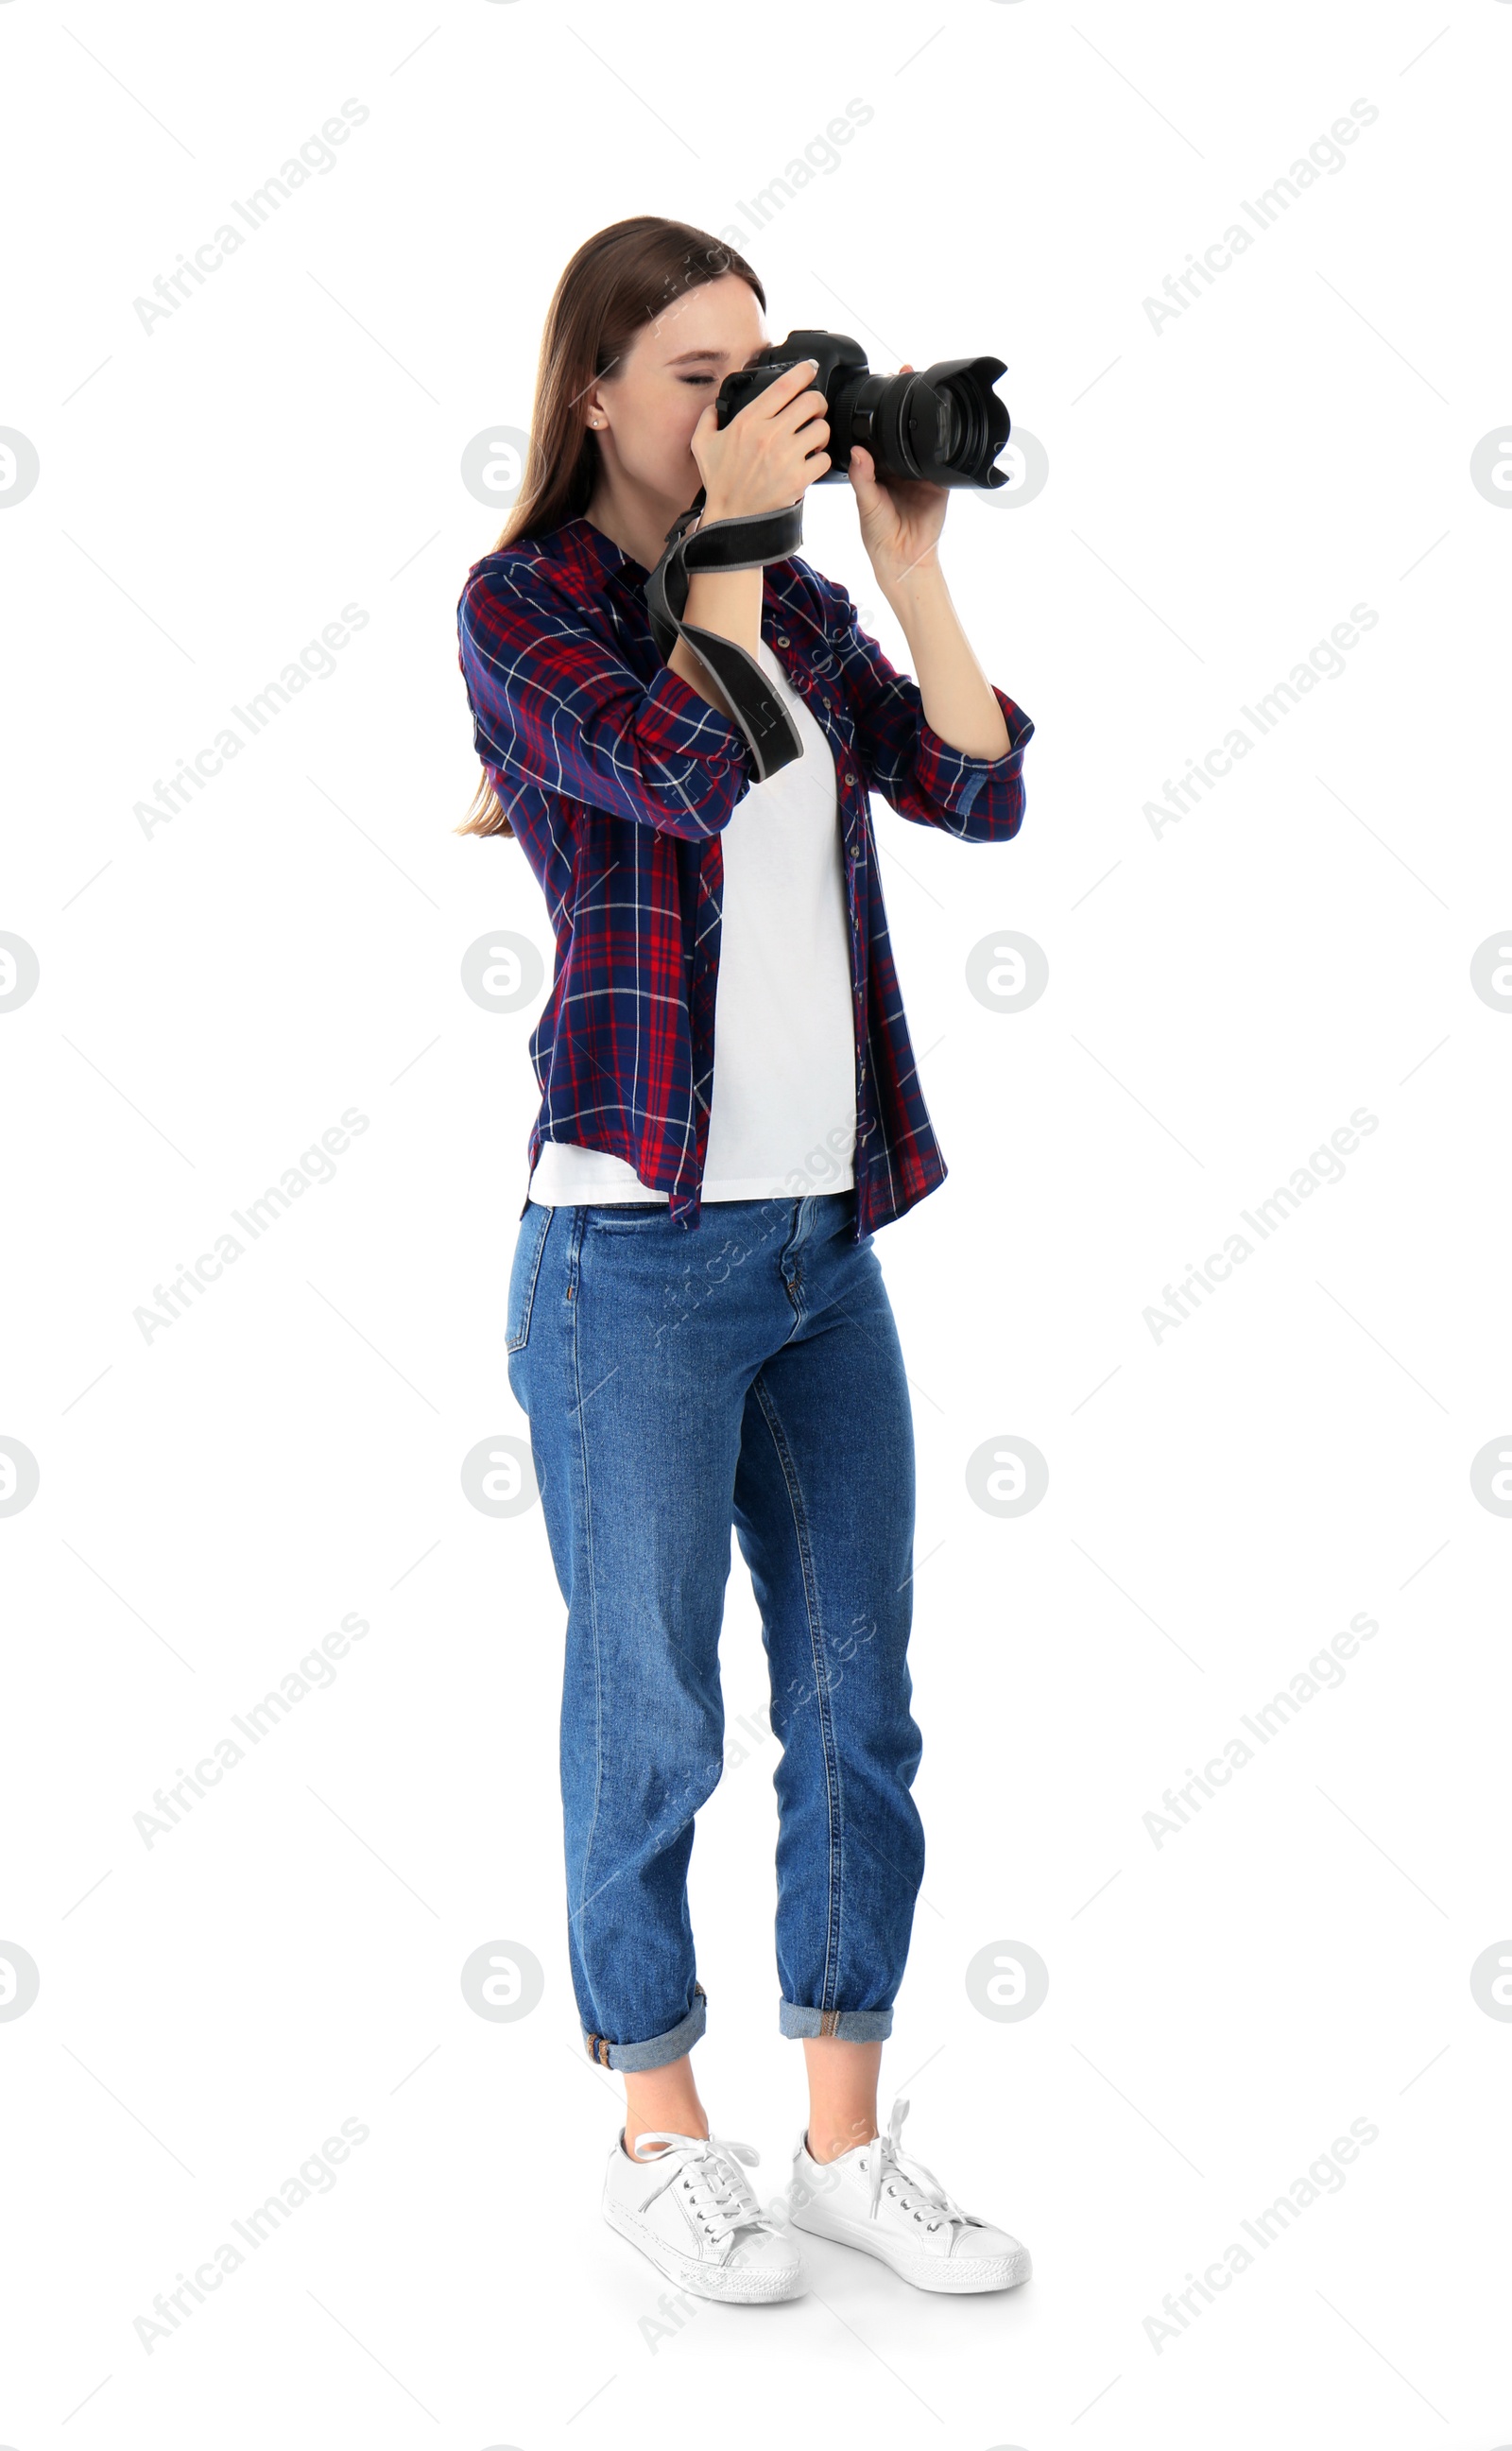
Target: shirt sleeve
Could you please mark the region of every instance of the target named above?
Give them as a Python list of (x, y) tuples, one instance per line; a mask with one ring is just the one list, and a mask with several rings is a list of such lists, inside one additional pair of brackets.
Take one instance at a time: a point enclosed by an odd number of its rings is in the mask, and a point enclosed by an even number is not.
[(564, 592), (524, 556), (471, 572), (457, 607), (458, 658), (474, 720), (475, 752), (507, 784), (512, 776), (681, 838), (700, 840), (723, 829), (758, 772), (744, 733), (664, 664), (649, 687)]
[(990, 684), (1008, 729), (1009, 749), (998, 758), (975, 757), (948, 745), (926, 720), (919, 683), (895, 669), (877, 641), (860, 628), (856, 608), (844, 587), (815, 573), (824, 602), (827, 637), (855, 722), (857, 755), (867, 783), (904, 818), (941, 829), (968, 842), (998, 842), (1014, 838), (1021, 826), (1025, 805), (1021, 757), (1036, 727), (1027, 715), (997, 684)]

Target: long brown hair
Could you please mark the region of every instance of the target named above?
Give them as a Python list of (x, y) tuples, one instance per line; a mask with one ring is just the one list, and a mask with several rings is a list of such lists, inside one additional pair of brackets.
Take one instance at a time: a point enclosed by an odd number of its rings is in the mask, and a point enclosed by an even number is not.
[[(494, 552), (523, 539), (540, 537), (585, 512), (597, 480), (599, 456), (596, 435), (587, 424), (584, 398), (594, 382), (611, 376), (637, 333), (689, 290), (732, 272), (746, 282), (765, 311), (766, 294), (754, 269), (724, 241), (681, 221), (642, 214), (607, 226), (582, 243), (560, 277), (544, 326), (523, 483)], [(464, 823), (453, 830), (460, 834), (514, 834), (485, 769)]]

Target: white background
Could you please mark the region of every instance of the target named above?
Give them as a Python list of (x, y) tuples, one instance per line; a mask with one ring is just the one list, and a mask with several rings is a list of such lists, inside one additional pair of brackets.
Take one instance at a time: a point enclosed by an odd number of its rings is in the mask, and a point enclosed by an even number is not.
[[(1510, 410), (1504, 253), (1512, 5), (1478, 0), (1233, 10), (968, 0), (825, 10), (438, 0), (240, 12), (3, 0), (7, 350), (0, 420), (35, 444), (40, 480), (1, 520), (9, 840), (0, 927), (34, 948), (41, 983), (3, 1027), (9, 1317), (0, 1431), (36, 1456), (41, 1487), (4, 1536), (4, 1940), (40, 1968), (36, 2005), (3, 2022), (5, 2444), (767, 2442), (1488, 2446), (1512, 2439), (1504, 2343), (1511, 2029), (1471, 1997), (1471, 1963), (1509, 1934), (1505, 1520), (1472, 1494), (1471, 1459), (1508, 1431), (1506, 1017), (1471, 990), (1471, 955), (1507, 923), (1504, 515), (1470, 482), (1470, 453)], [(1007, 2296), (930, 2300), (847, 2249), (811, 2245), (808, 2298), (652, 2330), (661, 2280), (597, 2216), (619, 2086), (582, 2056), (564, 1946), (555, 1743), (563, 1614), (538, 1511), (496, 1521), (467, 1503), (461, 1458), (524, 1427), (506, 1382), (502, 1311), (534, 1102), (524, 1013), (486, 1014), (461, 990), (462, 954), (490, 930), (551, 938), (519, 849), (455, 835), (476, 775), (454, 632), (460, 583), (503, 523), (460, 482), (462, 450), (494, 421), (526, 427), (542, 318), (560, 267), (589, 232), (639, 210), (725, 228), (855, 96), (874, 118), (748, 242), (776, 339), (796, 324), (852, 331), (880, 366), (994, 350), (1013, 417), (1045, 444), (1050, 482), (1017, 511), (954, 498), (941, 554), (982, 668), (1035, 717), (1021, 837), (969, 849), (876, 809), (883, 884), (947, 1184), (878, 1240), (914, 1383), (921, 1473), (914, 1671), (929, 1864), (882, 2092), (911, 2096), (907, 2140), (964, 2202), (1030, 2244), (1036, 2277)], [(692, 1901), (711, 2022), (696, 2068), (716, 2127), (758, 2144), (774, 2191), (803, 2120), (800, 2052), (776, 2033), (770, 1738), (733, 1766), (699, 1826)], [(336, 1676), (150, 1848), (133, 1819), (351, 1611), (371, 1626)], [(335, 1169), (169, 1328), (145, 1340), (133, 1313), (353, 1106), (370, 1120)], [(371, 618), (314, 683), (172, 822), (145, 833), (133, 809), (350, 602)], [(370, 115), (310, 185), (149, 336), (133, 305), (352, 96)], [(1143, 1819), (1359, 1612), (1380, 1632), (1187, 1827), (1156, 1848)], [(370, 2130), (336, 2178), (148, 2355), (132, 2327), (349, 2118)], [(1378, 1128), (1192, 1318), (1155, 1342), (1142, 1314), (1363, 1106)], [(1190, 815), (1157, 834), (1143, 811), (1362, 602), (1379, 620)], [(1157, 333), (1144, 305), (1362, 97), (1379, 115), (1257, 243)], [(1222, 2297), (1156, 2346), (1145, 2324), (1360, 2118), (1379, 2136)], [(842, 487), (810, 496), (804, 545), (902, 665)], [(1004, 928), (1045, 949), (1049, 990), (1017, 1017), (971, 996), (967, 954)], [(972, 1501), (966, 1458), (1007, 1435), (1043, 1451), (1049, 1494), (1018, 1520)], [(490, 1942), (533, 1951), (546, 1995), (517, 2023), (474, 2014), (459, 1971)], [(998, 2023), (967, 1997), (968, 1960), (1017, 1939), (1050, 1967), (1043, 2008)], [(737, 1552), (723, 1657), (730, 1719), (764, 1696), (755, 1609)]]

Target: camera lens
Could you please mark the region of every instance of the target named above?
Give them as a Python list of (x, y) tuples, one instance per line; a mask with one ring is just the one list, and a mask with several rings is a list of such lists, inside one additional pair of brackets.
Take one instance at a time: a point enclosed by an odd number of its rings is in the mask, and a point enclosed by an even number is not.
[(991, 460), (986, 413), (979, 395), (968, 386), (953, 382), (944, 390), (949, 418), (950, 442), (946, 456), (954, 465), (972, 468), (983, 458)]

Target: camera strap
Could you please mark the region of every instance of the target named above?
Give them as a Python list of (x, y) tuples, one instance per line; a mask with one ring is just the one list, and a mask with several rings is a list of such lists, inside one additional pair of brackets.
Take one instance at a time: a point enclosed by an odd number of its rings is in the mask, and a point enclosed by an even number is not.
[(654, 639), (665, 660), (681, 638), (689, 646), (722, 690), (749, 746), (762, 781), (803, 755), (803, 746), (794, 724), (758, 660), (732, 639), (683, 621), (691, 577), (701, 571), (733, 571), (762, 566), (793, 554), (802, 542), (802, 500), (776, 511), (726, 518), (688, 533), (704, 507), (707, 493), (702, 486), (696, 499), (668, 531), (664, 554), (644, 586)]

